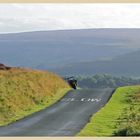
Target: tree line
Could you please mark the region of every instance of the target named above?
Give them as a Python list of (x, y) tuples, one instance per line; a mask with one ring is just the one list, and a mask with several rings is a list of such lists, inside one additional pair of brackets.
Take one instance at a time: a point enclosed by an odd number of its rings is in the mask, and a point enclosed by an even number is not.
[(111, 74), (95, 74), (97, 75), (89, 76), (77, 76), (76, 78), (78, 82), (78, 84), (80, 87), (87, 88), (108, 88), (106, 87), (114, 88), (124, 86), (135, 85), (139, 85), (140, 83), (140, 79), (136, 78), (138, 79), (135, 78), (122, 76), (119, 77), (110, 75)]

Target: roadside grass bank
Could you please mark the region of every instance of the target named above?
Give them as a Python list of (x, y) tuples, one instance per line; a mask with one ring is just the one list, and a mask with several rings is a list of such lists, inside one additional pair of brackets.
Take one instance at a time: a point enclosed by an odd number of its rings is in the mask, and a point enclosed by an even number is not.
[(53, 73), (49, 72), (27, 69), (23, 69), (11, 68), (13, 69), (7, 71), (1, 70), (0, 73), (0, 126), (3, 126), (16, 121), (29, 115), (33, 113), (41, 110), (47, 107), (48, 107), (57, 101), (63, 96), (65, 95), (65, 93), (71, 89), (67, 83), (57, 75)]
[(98, 112), (93, 116), (91, 117), (90, 122), (76, 135), (79, 136), (140, 136), (140, 86), (125, 86), (127, 87), (123, 87), (117, 88), (109, 102)]

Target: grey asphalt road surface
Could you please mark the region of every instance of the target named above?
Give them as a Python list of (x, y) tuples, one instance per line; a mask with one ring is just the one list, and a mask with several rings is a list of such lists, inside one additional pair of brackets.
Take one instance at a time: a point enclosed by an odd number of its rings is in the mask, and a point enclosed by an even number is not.
[(99, 110), (107, 103), (111, 96), (113, 92), (113, 89), (107, 88), (105, 89), (84, 89), (74, 90), (69, 92), (62, 98), (56, 103), (48, 108), (33, 114), (18, 121), (9, 125), (2, 127), (0, 127), (0, 136), (73, 136), (77, 134), (88, 122), (91, 116)]

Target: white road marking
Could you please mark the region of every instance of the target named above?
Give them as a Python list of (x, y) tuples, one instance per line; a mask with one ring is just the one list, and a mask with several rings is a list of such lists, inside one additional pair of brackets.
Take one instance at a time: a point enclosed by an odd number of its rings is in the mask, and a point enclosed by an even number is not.
[(81, 102), (100, 102), (101, 100), (101, 98), (83, 98), (79, 99), (73, 98), (65, 98), (61, 99), (61, 101), (68, 102), (78, 101)]
[(86, 98), (83, 98), (79, 101), (85, 101)]

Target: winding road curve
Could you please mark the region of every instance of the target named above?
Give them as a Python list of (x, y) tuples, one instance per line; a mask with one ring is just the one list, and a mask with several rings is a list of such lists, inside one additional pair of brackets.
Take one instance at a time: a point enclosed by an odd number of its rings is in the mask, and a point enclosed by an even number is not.
[(73, 136), (77, 134), (86, 124), (89, 120), (92, 114), (94, 114), (106, 104), (110, 98), (113, 92), (113, 89), (107, 88), (105, 89), (85, 89), (73, 90), (69, 92), (61, 99), (56, 103), (48, 108), (33, 114), (27, 117), (9, 125), (8, 126), (0, 127), (0, 136)]

